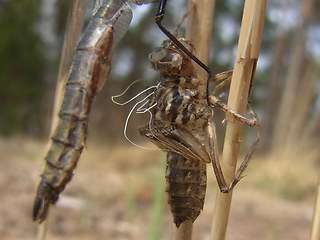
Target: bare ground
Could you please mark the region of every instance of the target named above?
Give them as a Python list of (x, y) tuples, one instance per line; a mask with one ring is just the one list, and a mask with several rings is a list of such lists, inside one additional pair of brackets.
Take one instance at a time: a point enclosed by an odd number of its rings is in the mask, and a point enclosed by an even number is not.
[[(152, 215), (153, 201), (156, 183), (164, 174), (164, 155), (157, 152), (138, 149), (133, 147), (121, 148), (98, 147), (93, 144), (89, 144), (80, 161), (73, 179), (61, 197), (56, 207), (52, 207), (48, 224), (47, 239), (63, 239), (67, 240), (80, 239), (147, 239)], [(308, 193), (295, 201), (286, 199), (260, 187), (259, 182), (267, 176), (274, 176), (268, 173), (270, 167), (264, 168), (262, 163), (258, 163), (250, 168), (245, 179), (240, 182), (233, 194), (233, 202), (227, 234), (227, 239), (244, 240), (248, 239), (285, 240), (293, 239), (300, 240), (309, 239), (311, 227), (314, 196), (315, 192)], [(36, 187), (38, 183), (42, 160), (45, 152), (46, 144), (27, 138), (0, 139), (0, 165), (1, 169), (0, 182), (1, 203), (0, 208), (0, 240), (27, 239), (36, 239), (38, 224), (31, 221), (32, 206)], [(193, 239), (205, 240), (209, 239), (216, 188), (214, 177), (210, 172), (205, 209), (194, 224)], [(161, 185), (163, 209), (160, 219), (160, 239), (169, 239), (172, 231), (172, 221), (170, 212), (166, 202), (163, 185)], [(311, 180), (316, 184), (316, 174)]]

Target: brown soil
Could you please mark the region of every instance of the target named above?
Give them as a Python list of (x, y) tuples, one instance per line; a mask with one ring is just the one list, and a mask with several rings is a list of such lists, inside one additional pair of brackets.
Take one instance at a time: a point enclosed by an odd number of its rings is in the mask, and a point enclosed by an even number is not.
[[(134, 147), (122, 148), (109, 148), (97, 147), (90, 144), (82, 156), (72, 181), (62, 195), (57, 205), (51, 209), (48, 225), (47, 239), (63, 239), (67, 240), (80, 239), (147, 239), (152, 206), (155, 187), (158, 175), (164, 171), (164, 155), (157, 152), (138, 149)], [(233, 196), (233, 202), (226, 239), (235, 239), (239, 240), (256, 239), (276, 240), (309, 239), (312, 217), (314, 193), (299, 201), (285, 200), (275, 195), (269, 194), (254, 186), (248, 172), (248, 177), (237, 186)], [(38, 224), (31, 221), (31, 214), (36, 185), (38, 184), (42, 160), (46, 148), (45, 144), (26, 138), (0, 139), (0, 166), (1, 170), (0, 181), (1, 202), (0, 207), (0, 240), (27, 239), (36, 239)], [(205, 208), (194, 224), (193, 239), (205, 240), (209, 238), (216, 187), (213, 175), (209, 173), (209, 183)], [(163, 196), (163, 213), (160, 226), (160, 239), (170, 239), (172, 228), (172, 218), (167, 205), (163, 187)], [(249, 171), (255, 172), (256, 168)]]

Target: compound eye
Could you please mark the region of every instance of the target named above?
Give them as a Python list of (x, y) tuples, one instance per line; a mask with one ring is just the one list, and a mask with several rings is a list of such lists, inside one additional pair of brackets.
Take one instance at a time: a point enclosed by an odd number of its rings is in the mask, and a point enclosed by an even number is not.
[(182, 58), (180, 54), (176, 53), (171, 53), (169, 54), (168, 54), (164, 57), (162, 58), (160, 62), (163, 63), (168, 63), (172, 65), (173, 67), (177, 67), (181, 66), (182, 62)]
[(162, 61), (163, 58), (166, 57), (167, 53), (167, 50), (163, 48), (159, 47), (161, 48), (156, 48), (153, 52), (149, 54), (149, 61), (152, 62), (156, 63)]

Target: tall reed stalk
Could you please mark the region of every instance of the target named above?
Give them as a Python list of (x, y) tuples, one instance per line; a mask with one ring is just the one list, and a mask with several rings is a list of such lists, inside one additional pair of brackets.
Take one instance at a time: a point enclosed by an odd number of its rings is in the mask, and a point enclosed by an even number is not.
[(312, 224), (311, 235), (310, 240), (319, 240), (320, 238), (320, 174), (319, 176), (317, 190), (317, 194), (315, 202), (314, 210), (313, 215), (314, 213), (313, 218)]
[[(58, 75), (55, 95), (53, 112), (51, 122), (50, 137), (58, 119), (58, 113), (61, 102), (62, 93), (64, 88), (64, 84), (67, 80), (67, 76), (73, 57), (75, 48), (79, 40), (81, 31), (83, 26), (85, 12), (87, 8), (88, 0), (74, 0), (73, 5), (71, 9), (68, 17), (64, 39), (63, 47), (60, 62), (59, 71)], [(47, 221), (43, 221), (39, 226), (37, 240), (46, 240)]]
[[(228, 102), (229, 107), (239, 113), (245, 114), (246, 110), (248, 95), (253, 82), (257, 61), (259, 56), (260, 46), (262, 35), (266, 6), (266, 0), (246, 0), (245, 2), (241, 27), (236, 58), (234, 64), (234, 70), (232, 78)], [(234, 177), (240, 145), (243, 126), (240, 122), (227, 115), (226, 118), (228, 120), (222, 157), (223, 160), (222, 167), (226, 181), (230, 183)], [(232, 191), (227, 194), (218, 192), (217, 190), (210, 240), (221, 240), (225, 239), (232, 197)]]

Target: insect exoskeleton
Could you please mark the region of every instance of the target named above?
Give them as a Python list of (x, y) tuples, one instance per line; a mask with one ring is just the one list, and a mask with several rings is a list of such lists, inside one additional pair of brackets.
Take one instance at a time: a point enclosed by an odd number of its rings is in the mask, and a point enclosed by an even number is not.
[[(149, 124), (139, 129), (141, 135), (145, 136), (159, 147), (159, 148), (168, 152), (167, 159), (167, 168), (166, 172), (168, 200), (173, 214), (175, 224), (178, 226), (188, 219), (194, 221), (200, 213), (204, 203), (206, 184), (206, 162), (210, 162), (210, 158), (205, 148), (205, 138), (203, 129), (212, 113), (210, 108), (207, 104), (205, 90), (206, 80), (201, 81), (197, 77), (195, 69), (192, 60), (169, 40), (165, 40), (162, 45), (149, 55), (149, 59), (153, 68), (159, 71), (161, 75), (159, 83), (150, 101), (150, 106), (155, 106), (150, 110), (153, 116)], [(192, 49), (192, 46), (188, 40), (179, 39), (188, 49)]]
[(64, 95), (59, 113), (59, 119), (56, 127), (52, 134), (51, 141), (48, 153), (45, 159), (46, 160), (34, 203), (33, 216), (33, 220), (40, 222), (45, 221), (48, 214), (50, 204), (55, 204), (60, 194), (71, 180), (73, 173), (85, 144), (89, 116), (91, 105), (95, 96), (102, 88), (107, 80), (111, 67), (111, 62), (112, 54), (115, 42), (123, 36), (129, 27), (132, 15), (131, 8), (126, 4), (127, 0), (121, 1), (118, 0), (110, 1), (103, 0), (95, 7), (94, 14), (75, 51), (74, 59), (70, 69)]

